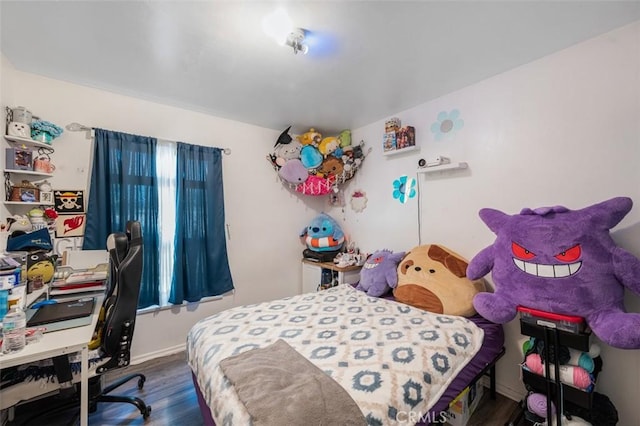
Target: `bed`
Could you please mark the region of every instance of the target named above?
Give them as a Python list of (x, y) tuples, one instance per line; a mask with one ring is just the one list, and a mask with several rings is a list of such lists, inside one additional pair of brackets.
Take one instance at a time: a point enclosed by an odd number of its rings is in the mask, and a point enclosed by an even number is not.
[[(268, 302), (229, 309), (198, 322), (190, 331), (187, 338), (187, 357), (205, 424), (212, 425), (255, 423), (238, 391), (240, 383), (232, 383), (223, 371), (226, 360), (267, 349), (276, 342), (282, 341), (340, 385), (357, 405), (366, 424), (392, 424), (398, 420), (405, 424), (409, 412), (420, 424), (442, 419), (440, 414), (461, 391), (485, 374), (490, 375), (493, 395), (495, 391), (495, 363), (504, 353), (504, 337), (502, 326), (491, 323), (478, 316), (470, 318), (434, 314), (396, 302), (390, 298), (373, 298), (345, 283), (320, 292), (300, 295)], [(280, 361), (286, 370), (288, 360)]]

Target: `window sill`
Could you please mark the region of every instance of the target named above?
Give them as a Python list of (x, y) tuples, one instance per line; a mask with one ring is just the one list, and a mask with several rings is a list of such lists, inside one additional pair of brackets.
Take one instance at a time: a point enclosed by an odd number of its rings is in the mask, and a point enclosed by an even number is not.
[(187, 306), (192, 305), (222, 300), (224, 296), (213, 296), (204, 298), (196, 302), (184, 302), (181, 304), (174, 304), (162, 306), (155, 305), (140, 309), (136, 310), (138, 315), (142, 315), (151, 314), (167, 310), (178, 310), (182, 308)]

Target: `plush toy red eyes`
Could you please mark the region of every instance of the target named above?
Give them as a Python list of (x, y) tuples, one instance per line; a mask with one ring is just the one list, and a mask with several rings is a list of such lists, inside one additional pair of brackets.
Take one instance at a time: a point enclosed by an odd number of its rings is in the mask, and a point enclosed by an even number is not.
[(528, 260), (533, 258), (537, 255), (536, 254), (530, 251), (514, 242), (512, 242), (512, 251), (515, 256), (521, 259)]
[[(573, 262), (577, 260), (581, 255), (581, 249), (580, 244), (576, 244), (576, 245), (554, 256), (558, 260), (565, 262)], [(536, 254), (530, 251), (516, 243), (512, 241), (512, 252), (517, 258), (525, 260), (529, 260), (537, 256)]]
[(578, 244), (554, 256), (557, 259), (564, 262), (574, 262), (580, 257), (581, 253), (581, 249), (580, 244)]

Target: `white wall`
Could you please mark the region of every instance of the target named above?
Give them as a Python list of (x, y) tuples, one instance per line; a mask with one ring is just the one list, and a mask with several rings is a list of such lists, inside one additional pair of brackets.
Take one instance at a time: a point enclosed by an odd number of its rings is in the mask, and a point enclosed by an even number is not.
[[(354, 141), (363, 140), (373, 149), (358, 174), (346, 187), (346, 199), (356, 187), (368, 193), (368, 208), (362, 213), (355, 213), (348, 206), (330, 211), (364, 251), (379, 249), (408, 250), (419, 243), (418, 218), (421, 223), (421, 243), (438, 242), (470, 258), (495, 238), (477, 216), (478, 209), (491, 206), (513, 214), (526, 207), (561, 204), (577, 209), (613, 196), (626, 195), (639, 202), (640, 116), (640, 28), (639, 22), (398, 114), (405, 125), (415, 125), (420, 151), (389, 157), (380, 155), (384, 120), (353, 131)], [(188, 329), (199, 319), (228, 307), (291, 295), (299, 291), (300, 275), (298, 232), (318, 210), (326, 209), (325, 199), (300, 198), (283, 189), (264, 158), (280, 131), (265, 129), (18, 72), (2, 60), (0, 98), (2, 105), (24, 105), (43, 117), (62, 125), (75, 121), (92, 126), (195, 143), (233, 148), (232, 156), (224, 158), (226, 218), (232, 229), (228, 252), (237, 292), (218, 301), (191, 305), (139, 316), (133, 352), (137, 359), (168, 352), (182, 346)], [(603, 346), (604, 370), (596, 388), (610, 397), (620, 412), (620, 425), (638, 424), (635, 390), (640, 380), (640, 358), (637, 351), (625, 351)], [(87, 182), (90, 145), (81, 133), (67, 133), (55, 143), (58, 172), (53, 181), (55, 187)], [(469, 161), (470, 170), (420, 177), (420, 210), (416, 198), (403, 206), (391, 197), (393, 179), (403, 174), (415, 176), (417, 159), (443, 154), (455, 161)], [(518, 376), (520, 334), (516, 322), (507, 325), (507, 354), (499, 364), (498, 385), (500, 392), (517, 399), (524, 391)], [(465, 121), (464, 128), (448, 141), (435, 142), (429, 130), (439, 111), (459, 108)], [(636, 207), (613, 232), (618, 243), (640, 257), (640, 205)], [(629, 294), (627, 309), (640, 313), (640, 298)]]
[[(301, 199), (284, 188), (276, 179), (276, 175), (265, 157), (272, 147), (280, 131), (267, 129), (67, 83), (17, 71), (3, 57), (0, 77), (2, 90), (0, 102), (3, 107), (23, 105), (42, 118), (62, 126), (72, 122), (78, 122), (89, 126), (197, 144), (232, 148), (231, 156), (223, 156), (223, 167), (226, 219), (231, 234), (227, 244), (235, 292), (220, 300), (194, 304), (140, 315), (137, 324), (132, 354), (137, 360), (183, 348), (188, 331), (196, 321), (228, 307), (263, 301), (297, 294), (301, 288), (301, 253), (303, 248), (297, 235), (322, 206), (323, 200)], [(85, 138), (85, 132), (66, 132), (53, 142), (56, 174), (51, 180), (54, 188), (80, 189), (88, 187), (91, 149), (91, 141)], [(3, 205), (1, 218), (10, 214)], [(0, 152), (0, 161), (4, 164), (4, 148)]]
[[(414, 125), (420, 150), (384, 158), (381, 147), (384, 120), (354, 130), (354, 139), (364, 139), (373, 150), (356, 178), (347, 191), (347, 197), (357, 187), (368, 194), (368, 208), (361, 214), (348, 209), (344, 218), (351, 228), (353, 237), (363, 250), (370, 252), (383, 248), (406, 251), (418, 244), (418, 199), (403, 205), (392, 198), (392, 181), (402, 175), (416, 176), (417, 160), (443, 154), (455, 161), (468, 161), (470, 170), (417, 176), (420, 186), (420, 212), (422, 244), (440, 243), (469, 258), (491, 243), (495, 237), (479, 218), (476, 212), (488, 206), (514, 215), (524, 207), (564, 205), (575, 210), (615, 196), (630, 196), (637, 205), (612, 233), (618, 243), (640, 258), (640, 49), (640, 23), (636, 23), (408, 110), (396, 113), (404, 125)], [(635, 390), (640, 380), (640, 352), (619, 350), (602, 344), (604, 367), (596, 389), (609, 396), (619, 410), (622, 425), (640, 424)], [(516, 365), (522, 360), (517, 342), (521, 338), (517, 320), (506, 325), (507, 353), (498, 367), (498, 388), (515, 399), (524, 393)], [(439, 112), (459, 108), (465, 126), (450, 139), (436, 142), (429, 129)], [(629, 294), (626, 301), (628, 310), (640, 313), (640, 297)]]

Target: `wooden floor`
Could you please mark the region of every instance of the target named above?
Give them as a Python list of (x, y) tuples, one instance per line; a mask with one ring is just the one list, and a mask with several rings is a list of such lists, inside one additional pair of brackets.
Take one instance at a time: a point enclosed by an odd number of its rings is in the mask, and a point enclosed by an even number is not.
[[(133, 405), (118, 403), (100, 403), (96, 412), (89, 414), (89, 426), (143, 425), (148, 426), (199, 426), (203, 424), (192, 382), (190, 370), (186, 363), (184, 353), (173, 355), (107, 373), (107, 383), (120, 376), (133, 372), (140, 372), (146, 375), (147, 379), (142, 390), (137, 390), (137, 381), (133, 380), (120, 388), (113, 394), (137, 396), (141, 398), (152, 407), (151, 416), (145, 421)], [(486, 391), (480, 405), (466, 426), (502, 426), (506, 424), (517, 407), (517, 403), (500, 395), (493, 402)], [(8, 426), (20, 425), (30, 416), (56, 404), (54, 397), (20, 406), (16, 410), (16, 418)], [(49, 415), (27, 424), (38, 426), (60, 426), (68, 424), (76, 411), (54, 416)]]
[(513, 425), (509, 423), (518, 411), (518, 403), (497, 393), (496, 400), (491, 400), (486, 391), (479, 405), (466, 426), (524, 426), (525, 424), (523, 419)]

